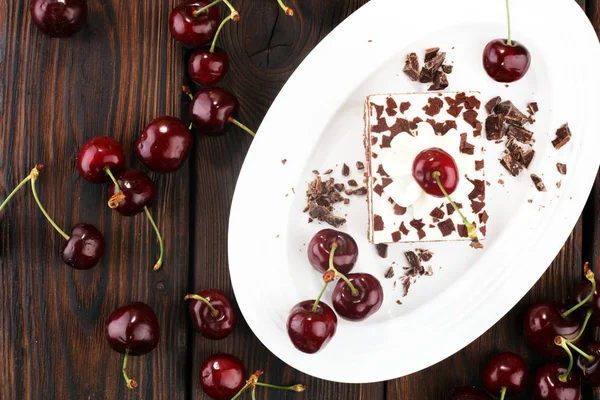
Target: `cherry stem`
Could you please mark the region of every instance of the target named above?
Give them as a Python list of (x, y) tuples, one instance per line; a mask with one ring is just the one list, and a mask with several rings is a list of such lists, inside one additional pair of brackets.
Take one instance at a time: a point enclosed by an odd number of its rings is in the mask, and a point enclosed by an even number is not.
[(306, 387), (302, 384), (297, 384), (289, 386), (283, 386), (264, 383), (258, 382), (256, 382), (255, 385), (274, 389), (287, 390), (294, 391), (299, 393), (304, 391)]
[(446, 198), (451, 204), (455, 210), (459, 215), (466, 226), (468, 231), (468, 235), (472, 240), (476, 240), (477, 236), (476, 227), (468, 221), (459, 208), (449, 195), (442, 184), (440, 179), (441, 173), (438, 171), (433, 171), (432, 176), (435, 180), (438, 186)]
[(123, 362), (122, 371), (125, 380), (128, 388), (131, 389), (135, 389), (138, 385), (137, 381), (134, 380), (129, 378), (126, 371), (127, 364), (129, 353), (129, 349), (126, 349)]
[(223, 0), (224, 3), (226, 4), (230, 11), (233, 21), (236, 22), (240, 19), (239, 13), (237, 12), (231, 3), (227, 0)]
[(572, 339), (565, 339), (568, 343), (572, 343), (578, 340), (583, 334), (585, 330), (592, 313), (591, 309), (586, 312), (586, 315), (583, 323), (577, 336)]
[(328, 286), (329, 282), (326, 282), (318, 296), (314, 303), (311, 311), (314, 313), (316, 312), (321, 298), (325, 291)]
[(224, 19), (223, 20), (219, 26), (216, 32), (214, 37), (209, 51), (210, 53), (214, 53), (216, 45), (217, 39), (219, 36), (222, 29), (226, 23), (234, 18), (234, 16), (233, 11), (231, 14)]
[(505, 398), (506, 393), (507, 389), (507, 387), (502, 387), (501, 389), (501, 393), (500, 393), (501, 395), (500, 400), (504, 400)]
[(221, 2), (223, 0), (216, 0), (206, 6), (198, 10), (193, 12), (194, 17), (196, 17), (203, 12), (204, 12), (213, 6)]
[(191, 121), (188, 128), (190, 131), (191, 131), (193, 127), (193, 123)]
[(584, 263), (584, 271), (585, 277), (592, 283), (592, 288), (589, 294), (579, 303), (570, 309), (561, 314), (563, 318), (565, 318), (588, 302), (593, 296), (596, 290), (596, 282), (593, 271), (589, 270), (589, 262)]
[(574, 350), (586, 359), (589, 363), (593, 363), (595, 360), (595, 356), (586, 354), (585, 352), (580, 349), (568, 340), (564, 340), (569, 347)]
[(511, 24), (510, 15), (509, 0), (505, 0), (506, 4), (507, 20), (508, 29), (507, 44), (508, 46), (512, 46), (511, 35)]
[(337, 270), (334, 265), (334, 255), (339, 245), (335, 242), (331, 245), (329, 261), (329, 271), (333, 271), (337, 277), (339, 277), (350, 287), (352, 296), (358, 296), (359, 292), (346, 276)]
[(156, 271), (160, 269), (163, 263), (164, 255), (164, 245), (162, 237), (158, 227), (149, 210), (145, 205), (144, 209), (145, 213), (156, 234), (159, 243), (160, 251), (160, 255), (158, 260), (154, 266), (152, 270)]
[(108, 202), (109, 208), (113, 209), (117, 208), (120, 202), (126, 198), (121, 189), (115, 177), (109, 167), (105, 167), (104, 170), (109, 177), (113, 183), (115, 188), (113, 196), (111, 196)]
[(254, 386), (252, 387), (251, 396), (251, 400), (256, 400), (256, 386)]
[(229, 122), (230, 122), (239, 127), (248, 133), (253, 137), (255, 137), (256, 134), (246, 126), (237, 120), (231, 117), (229, 118)]
[(219, 314), (219, 313), (206, 298), (204, 298), (196, 294), (189, 294), (184, 297), (184, 300), (188, 300), (191, 299), (201, 301), (207, 305), (211, 311), (211, 315), (216, 318)]
[[(193, 95), (190, 88), (187, 86), (182, 86), (182, 90), (192, 101), (193, 99)], [(191, 123), (190, 126), (192, 125)]]
[(0, 212), (5, 207), (16, 193), (28, 182), (32, 179), (34, 174), (39, 174), (39, 172), (43, 167), (43, 165), (39, 164), (31, 171), (29, 175), (18, 184), (8, 196), (0, 206)]
[(104, 170), (114, 184), (115, 188), (115, 193), (120, 193), (121, 191), (119, 184), (109, 167), (105, 167)]
[(243, 392), (248, 388), (250, 387), (252, 388), (254, 393), (256, 384), (258, 383), (258, 378), (263, 372), (259, 370), (252, 374), (246, 382), (246, 383), (238, 392), (235, 396), (230, 399), (230, 400), (234, 400), (240, 397)]
[(282, 0), (277, 0), (281, 8), (282, 8), (286, 15), (291, 16), (295, 15), (294, 14), (294, 10), (289, 7), (288, 7), (284, 4)]
[(35, 184), (39, 174), (37, 167), (32, 170), (30, 175), (31, 177), (31, 189), (35, 200), (40, 210), (52, 226), (67, 240), (71, 239), (54, 221), (49, 215), (41, 203), (38, 196)]
[(557, 336), (554, 341), (556, 345), (560, 346), (561, 347), (566, 351), (569, 358), (569, 362), (567, 370), (563, 374), (559, 375), (558, 379), (563, 383), (567, 382), (567, 379), (572, 369), (573, 365), (573, 356), (571, 351), (564, 338), (560, 336)]

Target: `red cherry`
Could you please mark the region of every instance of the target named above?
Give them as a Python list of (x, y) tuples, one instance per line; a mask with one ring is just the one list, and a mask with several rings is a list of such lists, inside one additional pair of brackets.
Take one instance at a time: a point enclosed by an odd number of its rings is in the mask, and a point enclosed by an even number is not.
[(205, 85), (214, 85), (223, 79), (229, 68), (229, 58), (226, 52), (217, 48), (212, 53), (209, 48), (201, 48), (195, 50), (190, 57), (188, 64), (188, 72), (192, 81), (198, 84)]
[(30, 13), (33, 21), (42, 33), (53, 38), (65, 38), (70, 37), (81, 30), (87, 19), (87, 4), (86, 0), (32, 0), (30, 4)]
[(358, 257), (358, 247), (354, 239), (349, 234), (332, 229), (323, 229), (313, 236), (308, 246), (307, 251), (309, 261), (315, 270), (324, 273), (328, 270), (332, 243), (336, 243), (338, 247), (336, 249), (334, 255), (333, 263), (335, 267), (340, 273), (345, 274), (349, 273), (353, 269)]
[(578, 374), (584, 382), (592, 386), (596, 387), (600, 386), (600, 342), (596, 341), (592, 341), (584, 345), (582, 349), (587, 355), (592, 357), (593, 360), (586, 359), (583, 355), (579, 354), (577, 360), (575, 368)]
[(382, 287), (379, 281), (372, 275), (364, 273), (354, 273), (346, 276), (356, 290), (354, 294), (349, 285), (342, 279), (338, 280), (332, 295), (332, 303), (335, 310), (342, 318), (354, 321), (360, 321), (365, 319), (372, 315), (379, 310), (382, 304), (384, 296)]
[(460, 387), (452, 390), (447, 400), (493, 400), (493, 398), (488, 394), (480, 390), (473, 387)]
[(138, 158), (147, 168), (155, 172), (162, 173), (168, 173), (173, 172), (181, 168), (187, 159), (192, 145), (192, 136), (189, 129), (180, 119), (169, 116), (162, 116), (150, 122), (144, 129), (142, 134), (136, 142), (135, 151)]
[(312, 354), (322, 350), (334, 336), (337, 328), (337, 317), (331, 308), (323, 302), (319, 302), (314, 312), (313, 309), (315, 300), (307, 300), (296, 304), (291, 310), (287, 322), (287, 328), (288, 334), (294, 346), (299, 350), (305, 353)]
[(436, 197), (445, 197), (433, 175), (436, 171), (440, 173), (439, 178), (448, 195), (452, 194), (455, 190), (459, 181), (458, 169), (455, 161), (450, 154), (439, 148), (429, 148), (419, 153), (416, 157), (413, 163), (412, 173), (414, 178), (424, 191), (429, 194)]
[(203, 391), (211, 398), (215, 400), (229, 400), (239, 392), (246, 383), (246, 369), (241, 360), (231, 355), (222, 353), (213, 355), (205, 360), (200, 369), (200, 384)]
[(86, 142), (81, 148), (77, 157), (77, 165), (80, 175), (85, 179), (93, 183), (99, 184), (108, 182), (110, 178), (106, 170), (108, 169), (115, 174), (125, 170), (125, 154), (120, 144), (115, 140), (105, 136), (100, 137), (95, 137)]
[(90, 269), (99, 263), (103, 255), (105, 248), (105, 240), (103, 234), (92, 224), (81, 223), (74, 226), (71, 231), (71, 234), (63, 246), (61, 250), (63, 261), (69, 266), (75, 269), (82, 270)]
[(515, 396), (524, 390), (527, 384), (527, 368), (521, 357), (514, 353), (510, 352), (503, 352), (491, 358), (486, 365), (482, 374), (484, 385), (489, 392), (499, 395), (504, 392), (508, 395)]
[[(145, 207), (149, 207), (155, 199), (157, 194), (156, 186), (152, 180), (147, 175), (140, 171), (136, 170), (130, 170), (120, 173), (115, 176), (121, 191), (126, 197), (119, 201), (116, 210), (121, 214), (125, 216), (132, 216), (143, 212)], [(107, 192), (111, 198), (115, 193), (115, 185), (112, 181)]]
[(512, 41), (510, 46), (505, 39), (496, 39), (489, 42), (484, 49), (483, 54), (483, 66), (488, 75), (493, 79), (499, 82), (508, 83), (517, 81), (523, 77), (527, 72), (531, 63), (531, 57), (529, 52), (526, 47), (516, 41)]
[(175, 7), (170, 14), (168, 23), (169, 29), (173, 38), (184, 46), (191, 48), (203, 46), (212, 40), (222, 20), (218, 8), (213, 6), (201, 12), (199, 11), (211, 3), (209, 0), (187, 0)]
[(581, 400), (581, 386), (579, 377), (570, 372), (563, 383), (558, 377), (566, 372), (565, 368), (558, 364), (546, 364), (537, 371), (534, 381), (534, 400)]
[(192, 299), (189, 305), (189, 312), (196, 331), (208, 339), (217, 340), (223, 339), (232, 333), (236, 325), (237, 319), (237, 315), (228, 297), (222, 291), (214, 290), (203, 290), (198, 293), (185, 296), (185, 299)]

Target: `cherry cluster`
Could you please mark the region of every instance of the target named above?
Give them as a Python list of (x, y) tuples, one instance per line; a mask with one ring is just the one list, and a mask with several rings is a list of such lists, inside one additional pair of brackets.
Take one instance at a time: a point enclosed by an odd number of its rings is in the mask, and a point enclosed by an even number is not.
[[(572, 297), (573, 305), (569, 308), (566, 304), (555, 301), (540, 302), (531, 306), (526, 313), (523, 330), (527, 341), (531, 347), (541, 355), (553, 361), (540, 367), (533, 378), (533, 394), (535, 400), (581, 400), (581, 381), (595, 387), (600, 386), (600, 341), (588, 340), (584, 334), (587, 327), (600, 327), (600, 295), (598, 291), (599, 282), (585, 263), (584, 268), (586, 279), (578, 284), (574, 289)], [(503, 400), (506, 395), (518, 395), (527, 385), (528, 375), (526, 366), (522, 358), (513, 353), (506, 352), (493, 357), (488, 363), (483, 373), (483, 382), (489, 392), (500, 396)], [(492, 397), (485, 392), (471, 387), (455, 388), (450, 396), (451, 400), (488, 400)], [(577, 353), (576, 360), (573, 352)], [(565, 358), (569, 363), (564, 364)]]
[[(308, 258), (311, 265), (318, 272), (323, 275), (324, 285), (316, 300), (306, 300), (297, 304), (291, 309), (287, 322), (287, 328), (288, 334), (294, 346), (304, 353), (313, 354), (323, 349), (335, 335), (337, 328), (337, 317), (335, 311), (343, 318), (350, 321), (363, 321), (379, 310), (383, 301), (383, 290), (379, 281), (372, 275), (365, 273), (350, 273), (354, 267), (358, 258), (358, 247), (354, 239), (346, 233), (330, 229), (323, 229), (312, 238), (308, 246)], [(335, 312), (326, 304), (320, 300), (328, 286), (335, 278), (339, 278), (332, 295), (332, 302)]]

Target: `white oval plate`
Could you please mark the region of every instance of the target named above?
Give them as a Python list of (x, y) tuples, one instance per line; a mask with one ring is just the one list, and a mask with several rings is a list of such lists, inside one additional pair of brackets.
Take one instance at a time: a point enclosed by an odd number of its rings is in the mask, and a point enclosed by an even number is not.
[[(507, 87), (488, 78), (481, 66), (482, 49), (489, 40), (505, 36), (506, 27), (504, 1), (458, 0), (401, 1), (397, 0), (372, 0), (340, 25), (314, 49), (285, 85), (267, 114), (247, 156), (237, 184), (230, 217), (229, 238), (230, 274), (239, 306), (251, 329), (270, 351), (295, 369), (326, 380), (354, 383), (382, 381), (410, 374), (444, 359), (473, 341), (509, 311), (540, 277), (563, 245), (581, 212), (599, 166), (600, 124), (599, 77), (600, 54), (598, 40), (584, 13), (573, 0), (542, 0), (512, 1), (513, 38), (526, 44), (532, 55), (532, 67), (524, 79)], [(353, 164), (365, 158), (362, 143), (363, 103), (367, 94), (424, 91), (424, 85), (410, 82), (402, 72), (405, 54), (415, 50), (421, 57), (425, 48), (436, 46), (446, 50), (455, 67), (447, 91), (480, 90), (484, 101), (496, 95), (512, 100), (522, 110), (529, 101), (537, 101), (541, 107), (534, 124), (536, 157), (528, 172), (541, 175), (549, 191), (537, 193), (527, 172), (514, 179), (504, 173), (497, 159), (504, 145), (486, 142), (486, 176), (491, 184), (488, 188), (488, 234), (483, 251), (475, 251), (463, 242), (416, 245), (433, 251), (434, 276), (422, 276), (403, 299), (400, 285), (394, 290), (393, 280), (382, 277), (394, 260), (398, 276), (404, 263), (403, 252), (416, 246), (404, 243), (391, 246), (389, 259), (381, 259), (366, 239), (366, 203), (356, 196), (341, 213), (348, 213), (348, 223), (341, 228), (358, 240), (360, 255), (355, 271), (368, 271), (383, 282), (386, 298), (380, 311), (365, 322), (353, 323), (340, 319), (336, 336), (322, 352), (306, 356), (293, 347), (286, 332), (286, 319), (293, 304), (316, 297), (322, 285), (321, 277), (310, 267), (306, 255), (306, 243), (324, 225), (308, 222), (304, 213), (306, 184), (315, 177), (310, 171), (332, 169), (339, 180), (342, 162), (350, 165), (358, 182), (363, 180)], [(558, 151), (550, 145), (557, 128), (567, 120), (574, 135), (570, 143)], [(568, 164), (568, 174), (562, 177), (556, 170), (556, 161)], [(323, 299), (330, 304), (331, 287)]]

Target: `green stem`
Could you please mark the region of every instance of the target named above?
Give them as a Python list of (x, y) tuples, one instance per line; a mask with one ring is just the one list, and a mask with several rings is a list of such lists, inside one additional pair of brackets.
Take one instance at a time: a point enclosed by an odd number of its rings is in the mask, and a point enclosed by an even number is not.
[(194, 299), (195, 300), (201, 301), (207, 305), (211, 311), (211, 316), (215, 317), (219, 315), (219, 313), (212, 305), (208, 300), (196, 294), (189, 294), (184, 297), (184, 300)]
[(231, 117), (229, 119), (230, 122), (239, 127), (248, 133), (253, 137), (255, 137), (256, 133), (251, 130), (243, 124), (235, 119)]
[(563, 383), (567, 382), (567, 379), (572, 369), (573, 365), (573, 356), (571, 351), (568, 346), (566, 341), (561, 337), (560, 336), (555, 339), (555, 344), (556, 344), (562, 347), (567, 353), (569, 358), (569, 362), (567, 370), (563, 374), (559, 375), (558, 379)]
[(304, 385), (300, 384), (298, 384), (290, 386), (286, 386), (274, 385), (260, 382), (256, 382), (255, 385), (264, 387), (269, 388), (283, 390), (287, 390), (291, 391), (300, 392), (304, 391), (305, 389)]
[(507, 44), (508, 46), (512, 46), (511, 35), (511, 22), (510, 15), (509, 0), (506, 0), (506, 5), (507, 19), (508, 31)]
[(248, 380), (245, 385), (241, 388), (235, 396), (230, 399), (230, 400), (234, 400), (238, 399), (245, 390), (250, 386), (250, 382)]
[(132, 379), (129, 378), (126, 371), (127, 364), (129, 353), (129, 349), (126, 349), (123, 362), (122, 371), (125, 380), (129, 389), (133, 389), (137, 387), (138, 385), (136, 381)]
[(190, 130), (192, 130), (193, 126), (193, 124), (191, 121), (188, 128)]
[(212, 44), (210, 48), (210, 53), (214, 53), (214, 52), (216, 45), (217, 39), (223, 27), (227, 22), (233, 18), (233, 14), (231, 14), (225, 18), (221, 23), (218, 28), (213, 39)]
[(120, 193), (121, 191), (120, 186), (119, 184), (109, 167), (105, 167), (107, 168), (104, 168), (105, 173), (106, 173), (114, 184), (115, 188), (115, 193)]
[(31, 180), (31, 187), (34, 198), (40, 210), (52, 226), (67, 240), (71, 239), (54, 221), (49, 215), (41, 203), (38, 196), (35, 184), (37, 179), (37, 174), (32, 173)]
[(294, 14), (294, 10), (289, 7), (288, 7), (284, 4), (282, 0), (277, 0), (279, 4), (279, 5), (285, 13), (285, 14), (289, 16), (293, 16)]
[(473, 240), (477, 239), (477, 235), (475, 226), (468, 221), (459, 208), (449, 195), (442, 184), (440, 179), (441, 173), (438, 171), (433, 171), (432, 176), (435, 180), (438, 186), (446, 198), (450, 203), (454, 209), (459, 215), (466, 226), (468, 231), (469, 238), (473, 239)]
[(343, 280), (348, 285), (351, 290), (352, 297), (353, 296), (358, 296), (359, 292), (346, 276), (338, 271), (335, 267), (334, 264), (334, 255), (338, 247), (338, 244), (334, 242), (331, 246), (330, 252), (329, 263), (329, 270), (334, 272), (336, 276), (337, 276)]
[(506, 387), (502, 387), (501, 390), (501, 395), (500, 400), (504, 400), (505, 398), (506, 393), (507, 389)]
[(239, 14), (237, 12), (231, 3), (227, 0), (223, 0), (224, 3), (226, 4), (230, 11), (231, 15), (235, 15)]
[[(593, 273), (589, 274), (586, 273), (586, 278), (591, 281), (592, 288), (589, 294), (579, 303), (570, 309), (561, 314), (563, 318), (567, 317), (572, 313), (587, 303), (593, 296), (596, 290), (596, 281), (594, 276)], [(591, 279), (590, 278), (591, 275)]]
[(583, 323), (577, 336), (572, 339), (565, 339), (568, 343), (572, 343), (578, 340), (583, 334), (590, 318), (592, 314), (591, 310), (586, 311), (586, 315)]
[(592, 363), (595, 361), (595, 357), (593, 355), (589, 355), (584, 352), (576, 346), (570, 342), (566, 340), (565, 339), (566, 344), (572, 349), (574, 350), (582, 356), (589, 362), (587, 363)]
[(148, 208), (145, 205), (144, 209), (145, 213), (155, 232), (156, 233), (160, 248), (160, 255), (158, 260), (153, 268), (154, 272), (161, 268), (162, 264), (163, 264), (164, 254), (164, 246), (162, 237), (156, 223), (155, 222)]
[(187, 86), (182, 86), (182, 90), (192, 101), (194, 96), (193, 95), (190, 88)]
[(312, 310), (313, 313), (317, 311), (318, 305), (323, 294), (328, 286), (329, 282), (326, 282), (318, 296), (313, 305)]
[(13, 189), (13, 190), (4, 201), (0, 206), (0, 212), (6, 206), (14, 195), (28, 182), (32, 179), (32, 175), (30, 174), (24, 179), (20, 182), (18, 186)]
[(252, 400), (256, 400), (256, 386), (253, 386), (252, 389), (251, 394), (251, 398)]
[(207, 10), (213, 6), (221, 2), (223, 0), (216, 0), (206, 6), (198, 10), (193, 13), (194, 17), (196, 17), (203, 12)]

